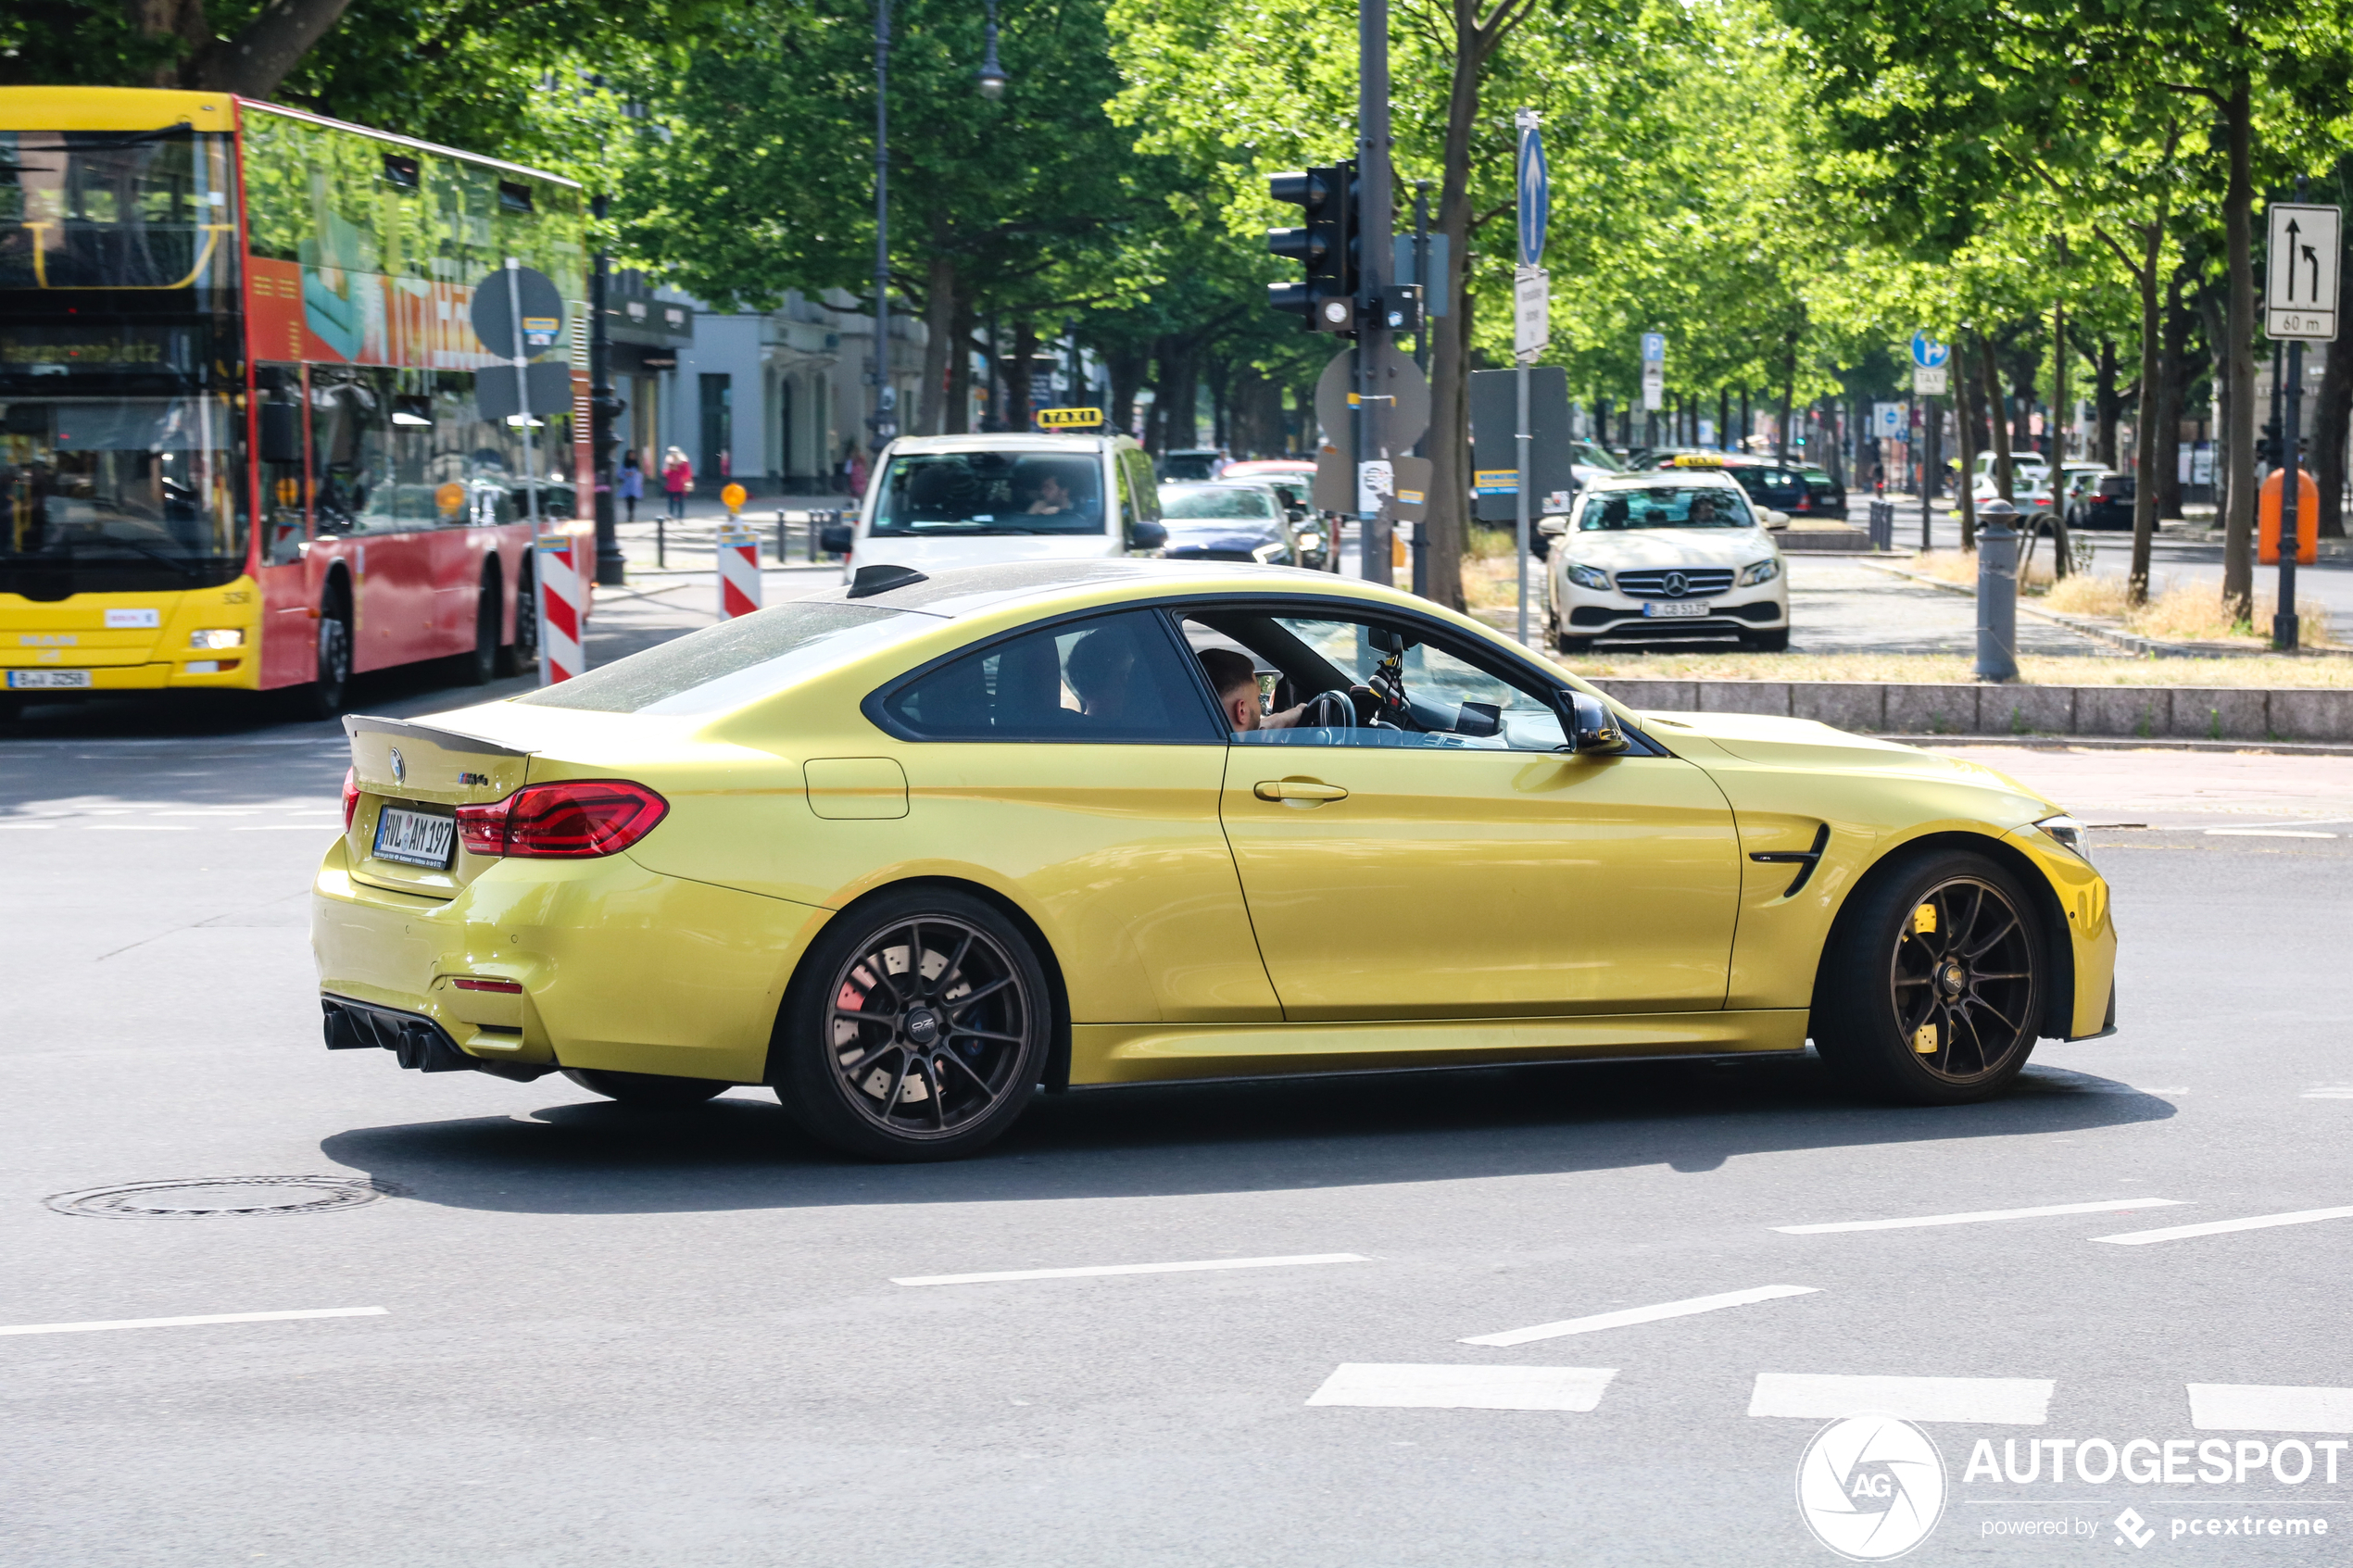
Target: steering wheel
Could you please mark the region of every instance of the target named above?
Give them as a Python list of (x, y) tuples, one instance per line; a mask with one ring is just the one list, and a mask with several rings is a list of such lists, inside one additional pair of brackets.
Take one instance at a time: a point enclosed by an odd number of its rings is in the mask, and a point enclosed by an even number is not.
[(1355, 706), (1346, 692), (1327, 690), (1319, 693), (1306, 704), (1300, 721), (1300, 727), (1353, 727), (1357, 722)]

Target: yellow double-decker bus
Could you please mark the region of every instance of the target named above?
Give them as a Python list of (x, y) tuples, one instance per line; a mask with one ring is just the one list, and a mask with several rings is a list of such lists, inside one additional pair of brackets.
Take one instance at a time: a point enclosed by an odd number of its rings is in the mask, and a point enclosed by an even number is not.
[[(547, 173), (230, 95), (120, 89), (33, 87), (0, 96), (0, 721), (15, 718), (28, 700), (134, 691), (287, 688), (313, 712), (338, 711), (352, 673), (447, 657), (475, 681), (529, 667), (535, 654), (529, 504), (564, 532), (590, 532), (585, 233), (578, 186)], [(524, 415), (511, 358), (486, 350), (470, 322), (473, 287), (514, 262), (552, 279), (566, 306), (560, 321), (533, 319), (535, 358), (569, 367), (570, 411)], [(587, 605), (594, 549), (575, 546), (579, 605)]]

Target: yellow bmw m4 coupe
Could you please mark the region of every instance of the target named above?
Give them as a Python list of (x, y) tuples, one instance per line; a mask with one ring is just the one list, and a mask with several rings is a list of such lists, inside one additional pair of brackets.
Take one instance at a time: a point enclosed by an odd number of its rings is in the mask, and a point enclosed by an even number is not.
[(1904, 1103), (1951, 1104), (2001, 1094), (2041, 1037), (2084, 1038), (2114, 1027), (2109, 896), (2072, 819), (1997, 772), (1801, 721), (1629, 711), (1475, 621), (1382, 587), (1283, 569), (1111, 558), (923, 573), (888, 565), (525, 696), (410, 721), (353, 717), (345, 827), (316, 878), (314, 932), (329, 1047), (387, 1047), (404, 1067), (533, 1079), (555, 1070), (616, 1100), (674, 1104), (766, 1084), (810, 1135), (856, 1156), (920, 1160), (971, 1154), (1002, 1134), (1037, 1093), (1134, 1083), (1632, 1058), (1817, 1052), (1862, 1092)]

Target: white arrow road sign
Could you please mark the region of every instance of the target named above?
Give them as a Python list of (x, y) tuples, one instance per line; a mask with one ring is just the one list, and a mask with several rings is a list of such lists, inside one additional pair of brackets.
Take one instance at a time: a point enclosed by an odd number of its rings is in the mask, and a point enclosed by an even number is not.
[(2271, 338), (2333, 342), (2337, 334), (2339, 232), (2340, 209), (2332, 206), (2273, 204), (2269, 209), (2269, 246), (2266, 331)]

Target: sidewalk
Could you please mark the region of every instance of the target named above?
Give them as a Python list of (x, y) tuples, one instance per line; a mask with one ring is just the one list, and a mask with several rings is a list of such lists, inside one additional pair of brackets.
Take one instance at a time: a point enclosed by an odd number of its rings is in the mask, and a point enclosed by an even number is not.
[[(688, 497), (685, 520), (672, 520), (666, 516), (666, 497), (651, 497), (640, 503), (636, 522), (618, 522), (616, 532), (633, 578), (642, 573), (691, 572), (708, 575), (715, 571), (715, 535), (727, 516), (716, 499), (699, 494)], [(812, 564), (812, 528), (805, 519), (812, 512), (849, 511), (852, 498), (841, 495), (803, 495), (758, 498), (748, 502), (736, 521), (761, 535), (763, 560), (788, 560), (797, 565)], [(777, 523), (781, 513), (785, 518), (781, 538)]]

